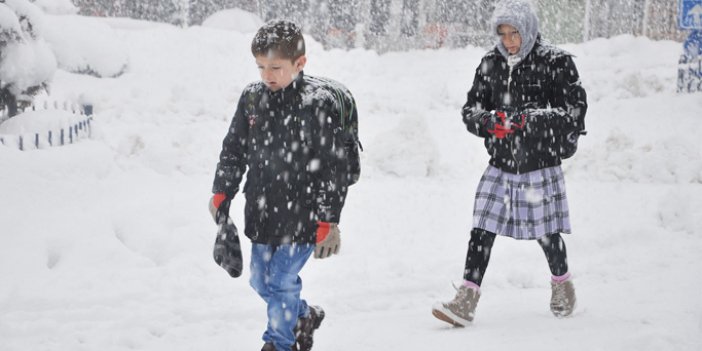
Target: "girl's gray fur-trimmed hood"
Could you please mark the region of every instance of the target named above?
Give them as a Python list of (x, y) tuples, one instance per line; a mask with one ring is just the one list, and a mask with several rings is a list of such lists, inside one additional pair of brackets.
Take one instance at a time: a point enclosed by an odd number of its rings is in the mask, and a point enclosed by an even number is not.
[[(522, 41), (520, 49), (516, 55), (523, 60), (533, 48), (536, 42), (539, 33), (538, 26), (538, 19), (529, 1), (521, 0), (502, 0), (496, 6), (492, 19), (493, 29), (497, 36), (497, 28), (501, 25), (505, 24), (515, 27), (519, 32)], [(504, 57), (508, 58), (510, 55), (498, 36), (497, 48)]]

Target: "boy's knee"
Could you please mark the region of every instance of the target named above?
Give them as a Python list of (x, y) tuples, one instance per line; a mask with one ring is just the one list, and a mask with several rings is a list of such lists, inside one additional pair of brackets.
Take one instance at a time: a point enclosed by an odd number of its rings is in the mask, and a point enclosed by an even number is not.
[(249, 282), (250, 286), (260, 295), (267, 295), (268, 293), (268, 288), (266, 285), (266, 279), (264, 275), (262, 274), (257, 274), (253, 272), (252, 273)]
[(298, 275), (289, 275), (281, 275), (271, 278), (268, 286), (272, 294), (300, 293), (302, 287), (301, 280)]

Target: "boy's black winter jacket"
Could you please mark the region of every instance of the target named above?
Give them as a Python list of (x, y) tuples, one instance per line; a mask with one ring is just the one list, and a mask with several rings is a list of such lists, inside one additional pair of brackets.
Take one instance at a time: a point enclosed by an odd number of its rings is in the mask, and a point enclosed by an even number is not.
[[(574, 153), (578, 137), (584, 130), (584, 119), (587, 108), (586, 94), (581, 85), (578, 73), (570, 54), (555, 47), (545, 44), (538, 38), (531, 52), (511, 70), (506, 59), (496, 48), (483, 57), (480, 65), (476, 70), (473, 85), (467, 96), (467, 101), (462, 110), (463, 120), (470, 132), (485, 139), (485, 145), (490, 155), (490, 164), (508, 173), (522, 173), (562, 164), (560, 159), (570, 157)], [(523, 114), (525, 125), (521, 127), (514, 127), (514, 132), (501, 139), (488, 132), (489, 120), (495, 118), (491, 111), (507, 111), (508, 115), (515, 116), (513, 121), (520, 125)]]
[(261, 82), (253, 83), (245, 88), (224, 141), (213, 185), (213, 193), (224, 192), (229, 199), (238, 192), (240, 183), (247, 169), (243, 191), (245, 195), (245, 234), (255, 243), (275, 245), (290, 243), (315, 243), (317, 221), (338, 223), (345, 200), (348, 186), (356, 182), (360, 173), (357, 143), (357, 119), (354, 99), (343, 85), (327, 79), (308, 76), (301, 73), (289, 86), (273, 93)]

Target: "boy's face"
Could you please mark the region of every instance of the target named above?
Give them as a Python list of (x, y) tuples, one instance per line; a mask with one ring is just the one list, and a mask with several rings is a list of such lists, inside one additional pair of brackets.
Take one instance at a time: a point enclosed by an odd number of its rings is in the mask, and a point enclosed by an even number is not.
[(503, 24), (498, 27), (497, 31), (502, 43), (510, 54), (513, 55), (518, 53), (521, 46), (521, 36), (518, 30), (514, 27), (509, 25)]
[(298, 75), (303, 69), (306, 62), (306, 56), (302, 56), (293, 61), (289, 59), (272, 56), (261, 55), (254, 57), (262, 80), (267, 87), (274, 92), (287, 87)]

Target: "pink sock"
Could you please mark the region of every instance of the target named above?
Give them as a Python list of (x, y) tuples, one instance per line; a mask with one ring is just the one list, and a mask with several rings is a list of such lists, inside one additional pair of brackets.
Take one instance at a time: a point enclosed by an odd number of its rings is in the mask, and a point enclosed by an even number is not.
[(480, 290), (480, 286), (473, 282), (472, 281), (464, 280), (463, 285), (467, 287), (475, 290), (479, 292)]
[(563, 275), (559, 276), (552, 276), (552, 281), (556, 282), (557, 283), (561, 283), (570, 279), (571, 275), (569, 272)]

